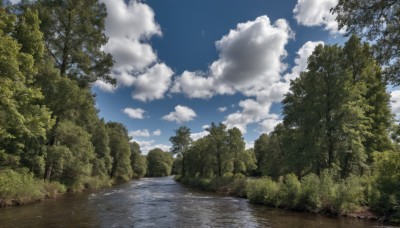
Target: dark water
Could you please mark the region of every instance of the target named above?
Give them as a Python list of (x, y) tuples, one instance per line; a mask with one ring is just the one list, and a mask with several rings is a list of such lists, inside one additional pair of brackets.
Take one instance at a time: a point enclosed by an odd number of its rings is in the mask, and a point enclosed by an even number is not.
[(64, 197), (56, 200), (49, 200), (36, 204), (20, 207), (0, 209), (0, 227), (139, 227), (311, 227), (349, 227), (353, 228), (364, 227), (376, 227), (376, 224), (355, 219), (337, 218), (289, 212), (282, 210), (250, 205), (247, 201), (248, 200), (197, 191), (186, 187), (176, 182), (170, 177), (164, 178), (146, 178), (115, 187), (94, 192), (87, 192)]

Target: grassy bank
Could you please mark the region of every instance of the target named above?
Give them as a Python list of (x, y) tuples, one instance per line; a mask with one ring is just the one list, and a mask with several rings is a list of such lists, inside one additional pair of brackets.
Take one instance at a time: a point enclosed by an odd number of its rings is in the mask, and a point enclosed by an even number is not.
[(355, 217), (365, 219), (379, 219), (396, 223), (396, 213), (379, 213), (379, 211), (371, 212), (370, 206), (375, 205), (376, 192), (368, 178), (355, 177), (351, 176), (345, 179), (335, 179), (335, 176), (327, 172), (323, 172), (320, 177), (314, 174), (310, 174), (304, 177), (300, 180), (293, 174), (289, 174), (282, 177), (275, 181), (268, 177), (258, 178), (248, 178), (241, 175), (233, 175), (221, 177), (207, 178), (194, 177), (190, 178), (177, 176), (176, 180), (182, 183), (202, 190), (222, 193), (245, 198), (248, 198), (250, 203), (298, 211)]
[(107, 177), (90, 177), (84, 178), (78, 182), (72, 184), (67, 187), (66, 185), (55, 181), (50, 182), (36, 179), (33, 174), (27, 171), (27, 169), (21, 169), (17, 171), (9, 169), (0, 170), (0, 207), (17, 206), (29, 204), (51, 198), (56, 198), (68, 192), (80, 192), (89, 189), (95, 189), (107, 186), (110, 186), (115, 183), (119, 183), (118, 181), (114, 181)]
[(66, 187), (58, 182), (45, 182), (34, 178), (32, 173), (28, 173), (26, 170), (22, 170), (19, 172), (14, 171), (10, 169), (6, 169), (0, 171), (0, 207), (21, 205), (28, 204), (48, 198), (54, 198), (66, 192)]

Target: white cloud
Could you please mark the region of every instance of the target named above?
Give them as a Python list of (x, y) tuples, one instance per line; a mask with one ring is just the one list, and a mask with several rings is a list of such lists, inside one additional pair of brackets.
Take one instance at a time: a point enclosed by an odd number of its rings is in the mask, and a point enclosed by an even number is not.
[(146, 111), (140, 108), (126, 108), (122, 111), (126, 114), (131, 118), (134, 119), (142, 119), (145, 117), (143, 116)]
[(189, 136), (193, 139), (191, 140), (194, 140), (195, 141), (208, 135), (209, 135), (209, 132), (207, 131), (201, 131), (203, 132), (193, 133)]
[(238, 24), (236, 28), (232, 30), (215, 43), (220, 53), (219, 58), (210, 65), (207, 73), (186, 71), (175, 79), (171, 92), (176, 93), (182, 93), (191, 98), (209, 98), (217, 94), (232, 94), (240, 92), (248, 96), (252, 96), (256, 95), (261, 91), (268, 90), (270, 86), (279, 81), (281, 72), (286, 69), (286, 65), (281, 62), (282, 58), (286, 56), (285, 46), (289, 40), (293, 35), (286, 20), (278, 19), (273, 25), (267, 16), (261, 16), (252, 21)]
[(235, 113), (230, 114), (226, 117), (224, 122), (227, 126), (229, 128), (237, 127), (244, 135), (247, 131), (246, 127), (248, 124), (255, 123), (259, 122), (269, 116), (269, 110), (271, 103), (262, 103), (257, 101), (253, 99), (246, 99), (248, 100), (243, 100), (239, 102), (239, 106), (243, 109)]
[(166, 152), (168, 152), (170, 150), (171, 146), (163, 144), (154, 144), (155, 142), (154, 140), (144, 141), (143, 141), (133, 140), (138, 143), (143, 154), (146, 155), (147, 155), (149, 151), (155, 148), (159, 148)]
[(335, 19), (337, 14), (331, 14), (330, 9), (336, 6), (339, 0), (299, 0), (293, 11), (294, 17), (300, 25), (309, 26), (324, 26), (326, 31), (327, 30), (333, 33), (343, 33), (346, 31), (343, 29), (338, 31), (338, 24)]
[(227, 107), (219, 107), (218, 110), (220, 112), (225, 112), (227, 109)]
[(206, 129), (210, 127), (210, 125), (204, 125), (203, 124), (202, 129)]
[(254, 141), (250, 141), (249, 143), (249, 141), (245, 141), (245, 149), (253, 149), (254, 147)]
[(163, 63), (160, 63), (155, 52), (148, 41), (152, 36), (162, 36), (160, 26), (156, 23), (154, 11), (146, 4), (137, 0), (128, 1), (126, 4), (124, 0), (100, 0), (107, 5), (107, 16), (105, 26), (105, 33), (109, 38), (108, 42), (104, 47), (104, 51), (112, 54), (115, 62), (111, 75), (117, 79), (117, 87), (113, 88), (112, 86), (101, 81), (97, 81), (94, 85), (106, 92), (112, 91), (120, 87), (134, 87), (132, 98), (142, 101), (149, 101), (163, 98), (171, 82), (171, 78), (174, 73), (170, 68)]
[(302, 46), (297, 53), (297, 56), (295, 60), (295, 66), (291, 68), (291, 72), (286, 74), (279, 80), (270, 85), (269, 88), (258, 92), (254, 94), (246, 93), (248, 95), (252, 95), (256, 96), (256, 99), (249, 99), (240, 101), (239, 106), (241, 110), (226, 116), (224, 123), (230, 128), (236, 127), (240, 129), (243, 133), (247, 133), (247, 125), (255, 123), (259, 123), (260, 133), (268, 133), (272, 131), (277, 124), (281, 122), (278, 115), (270, 113), (270, 107), (275, 102), (281, 102), (284, 96), (284, 94), (288, 92), (290, 87), (290, 81), (298, 77), (301, 71), (305, 71), (307, 66), (307, 60), (318, 44), (323, 44), (323, 42), (313, 42), (309, 41)]
[(261, 129), (260, 133), (269, 133), (273, 131), (276, 125), (278, 125), (278, 124), (283, 122), (281, 121), (283, 120), (279, 119), (279, 116), (275, 114), (271, 114), (268, 118), (264, 120), (260, 123)]
[(391, 105), (392, 111), (396, 116), (399, 121), (400, 119), (400, 90), (395, 90), (391, 92)]
[(158, 129), (153, 132), (153, 136), (160, 136), (162, 132), (160, 131), (162, 130)]
[(138, 100), (145, 101), (149, 101), (163, 98), (165, 93), (168, 89), (171, 82), (171, 78), (174, 72), (167, 66), (163, 64), (156, 64), (147, 70), (147, 72), (138, 76), (134, 82), (135, 90), (132, 95), (133, 98)]
[(150, 133), (149, 133), (148, 129), (144, 129), (142, 130), (130, 131), (129, 134), (129, 136), (134, 137), (150, 137)]
[(319, 45), (324, 45), (324, 42), (320, 41), (312, 42), (314, 41), (308, 41), (298, 50), (297, 55), (298, 55), (295, 60), (295, 66), (292, 68), (291, 73), (286, 74), (284, 77), (285, 81), (288, 82), (295, 79), (299, 76), (302, 71), (306, 71), (307, 69), (308, 62), (308, 58), (313, 52), (315, 48)]
[(179, 124), (183, 122), (187, 122), (193, 120), (193, 118), (197, 116), (195, 112), (191, 109), (190, 108), (185, 106), (177, 105), (174, 112), (170, 112), (169, 114), (162, 117), (162, 119), (169, 121), (175, 121)]
[(95, 87), (97, 87), (101, 90), (106, 92), (110, 92), (110, 93), (115, 91), (117, 88), (118, 87), (111, 85), (113, 84), (107, 83), (101, 80), (97, 80), (94, 84)]

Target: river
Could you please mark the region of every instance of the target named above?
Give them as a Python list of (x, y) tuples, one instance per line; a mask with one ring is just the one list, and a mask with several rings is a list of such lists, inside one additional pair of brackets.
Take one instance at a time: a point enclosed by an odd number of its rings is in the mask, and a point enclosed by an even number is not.
[(174, 181), (171, 176), (162, 178), (144, 178), (114, 187), (96, 191), (68, 195), (55, 200), (50, 200), (26, 206), (0, 209), (0, 227), (87, 227), (227, 227), (322, 227), (326, 228), (333, 227), (349, 227), (353, 228), (364, 227), (376, 227), (376, 224), (356, 219), (344, 218), (331, 218), (325, 216), (291, 212), (283, 210), (260, 206), (250, 205), (246, 199), (237, 198), (194, 190)]

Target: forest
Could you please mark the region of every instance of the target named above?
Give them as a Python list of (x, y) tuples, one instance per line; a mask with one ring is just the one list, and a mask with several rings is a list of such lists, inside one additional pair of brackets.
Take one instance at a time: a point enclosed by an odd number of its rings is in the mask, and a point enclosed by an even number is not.
[[(102, 51), (100, 47), (108, 41), (104, 33), (105, 5), (94, 0), (88, 1), (63, 1), (49, 1), (45, 0), (32, 3), (26, 1), (16, 6), (0, 6), (0, 140), (0, 206), (17, 205), (28, 203), (48, 197), (54, 197), (67, 191), (75, 192), (90, 188), (96, 188), (145, 176), (148, 168), (146, 156), (142, 155), (139, 145), (128, 136), (128, 131), (122, 123), (106, 122), (99, 117), (95, 104), (95, 96), (90, 89), (92, 84), (98, 77), (115, 84), (115, 80), (109, 76), (113, 62), (112, 56)], [(171, 173), (172, 157), (161, 151), (149, 152), (149, 176), (165, 176)]]
[(158, 148), (150, 150), (147, 156), (143, 155), (139, 145), (129, 137), (127, 128), (122, 123), (108, 122), (99, 117), (92, 86), (98, 78), (115, 85), (116, 81), (111, 75), (113, 57), (100, 48), (108, 42), (104, 32), (107, 13), (105, 5), (96, 0), (39, 0), (34, 2), (22, 1), (18, 6), (0, 2), (0, 206), (25, 204), (62, 194), (107, 186), (137, 178), (176, 175), (176, 180), (201, 189), (226, 193), (248, 198), (251, 203), (303, 211), (342, 214), (371, 210), (390, 222), (400, 222), (400, 126), (390, 109), (390, 95), (386, 88), (400, 85), (400, 28), (399, 17), (400, 3), (396, 1), (363, 1), (359, 4), (343, 0), (334, 8), (340, 26), (347, 29), (347, 41), (342, 45), (319, 45), (308, 59), (307, 71), (291, 82), (290, 89), (282, 102), (283, 121), (270, 133), (261, 134), (254, 143), (254, 148), (246, 149), (242, 132), (237, 128), (228, 129), (224, 123), (210, 123), (207, 135), (195, 141), (191, 140), (191, 129), (181, 125), (170, 138), (172, 148), (167, 153)]

